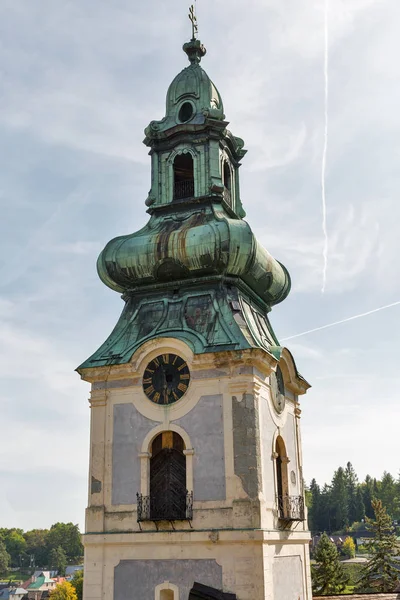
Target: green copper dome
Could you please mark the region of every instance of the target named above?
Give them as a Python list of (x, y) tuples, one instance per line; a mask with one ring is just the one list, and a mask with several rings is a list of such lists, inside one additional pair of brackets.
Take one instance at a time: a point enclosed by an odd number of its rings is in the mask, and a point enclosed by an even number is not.
[(183, 49), (188, 54), (190, 65), (181, 71), (174, 79), (168, 88), (166, 103), (166, 115), (161, 121), (152, 121), (145, 131), (146, 135), (150, 137), (156, 132), (165, 131), (175, 126), (184, 124), (197, 125), (204, 124), (207, 117), (221, 121), (225, 118), (222, 99), (216, 87), (200, 64), (201, 58), (206, 54), (206, 50), (199, 40), (194, 40), (183, 45)]

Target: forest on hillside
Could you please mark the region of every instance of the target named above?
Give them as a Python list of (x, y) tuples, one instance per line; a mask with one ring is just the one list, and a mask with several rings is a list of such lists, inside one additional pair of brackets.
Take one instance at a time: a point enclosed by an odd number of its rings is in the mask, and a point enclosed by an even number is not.
[(345, 468), (339, 467), (334, 473), (331, 483), (320, 486), (314, 478), (306, 490), (306, 500), (308, 508), (308, 515), (309, 529), (314, 533), (325, 532), (333, 534), (364, 529), (364, 523), (365, 517), (373, 518), (374, 514), (371, 504), (373, 499), (381, 500), (388, 513), (396, 525), (400, 518), (400, 476), (396, 479), (389, 473), (385, 471), (380, 480), (367, 475), (364, 481), (360, 482), (352, 464), (348, 462)]

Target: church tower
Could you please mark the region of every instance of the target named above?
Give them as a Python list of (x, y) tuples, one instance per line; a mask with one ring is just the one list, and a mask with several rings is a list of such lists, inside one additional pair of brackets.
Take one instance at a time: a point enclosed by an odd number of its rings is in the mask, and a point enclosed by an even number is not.
[(149, 221), (140, 231), (110, 240), (98, 258), (98, 272), (102, 282), (122, 296), (125, 305), (116, 327), (102, 346), (77, 369), (83, 379), (91, 383), (91, 427), (88, 507), (86, 515), (84, 600), (187, 600), (194, 581), (241, 600), (310, 600), (309, 539), (305, 517), (300, 430), (299, 398), (310, 386), (298, 372), (291, 353), (279, 344), (268, 317), (272, 307), (285, 299), (291, 287), (288, 271), (259, 244), (246, 220), (240, 196), (239, 167), (246, 152), (243, 141), (228, 130), (221, 95), (199, 63), (207, 52), (195, 35), (183, 48), (191, 63), (178, 74), (168, 88), (165, 117), (147, 126), (144, 141), (151, 157), (151, 188), (146, 202)]

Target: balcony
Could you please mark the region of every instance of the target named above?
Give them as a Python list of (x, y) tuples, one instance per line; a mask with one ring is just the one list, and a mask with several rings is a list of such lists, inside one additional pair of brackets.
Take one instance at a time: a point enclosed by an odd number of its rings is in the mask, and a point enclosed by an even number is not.
[(287, 521), (305, 521), (304, 500), (303, 496), (290, 496), (286, 495), (284, 496), (277, 496), (278, 511), (279, 519)]
[(187, 520), (191, 521), (193, 518), (193, 492), (186, 492), (186, 494), (177, 500), (175, 494), (167, 494), (162, 497), (147, 496), (137, 493), (137, 522), (150, 521), (166, 521)]
[(177, 200), (194, 197), (194, 179), (189, 179), (191, 180), (175, 181), (174, 186), (174, 200)]

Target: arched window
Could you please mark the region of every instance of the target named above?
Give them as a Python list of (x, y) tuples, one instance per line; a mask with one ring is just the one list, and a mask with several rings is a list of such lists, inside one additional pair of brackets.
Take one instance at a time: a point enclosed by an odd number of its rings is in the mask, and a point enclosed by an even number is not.
[(178, 586), (167, 581), (156, 586), (155, 591), (155, 600), (179, 600), (179, 590)]
[(194, 196), (194, 164), (192, 155), (188, 152), (177, 155), (175, 158), (173, 166), (174, 176), (174, 199), (180, 199), (189, 198)]
[(231, 188), (231, 170), (229, 165), (227, 161), (225, 160), (224, 159), (223, 166), (223, 171), (224, 193), (224, 199), (230, 207), (232, 205)]
[(187, 518), (186, 513), (187, 492), (186, 487), (186, 457), (184, 453), (185, 448), (183, 439), (175, 432), (167, 431), (159, 434), (153, 441), (151, 449), (150, 470), (150, 520), (182, 520)]
[(275, 450), (276, 470), (277, 493), (278, 503), (279, 517), (283, 519), (288, 518), (290, 510), (290, 505), (287, 468), (288, 459), (284, 442), (282, 437), (278, 435), (276, 442)]
[(231, 171), (228, 163), (225, 159), (224, 161), (223, 172), (224, 184), (225, 188), (229, 191), (231, 191)]

